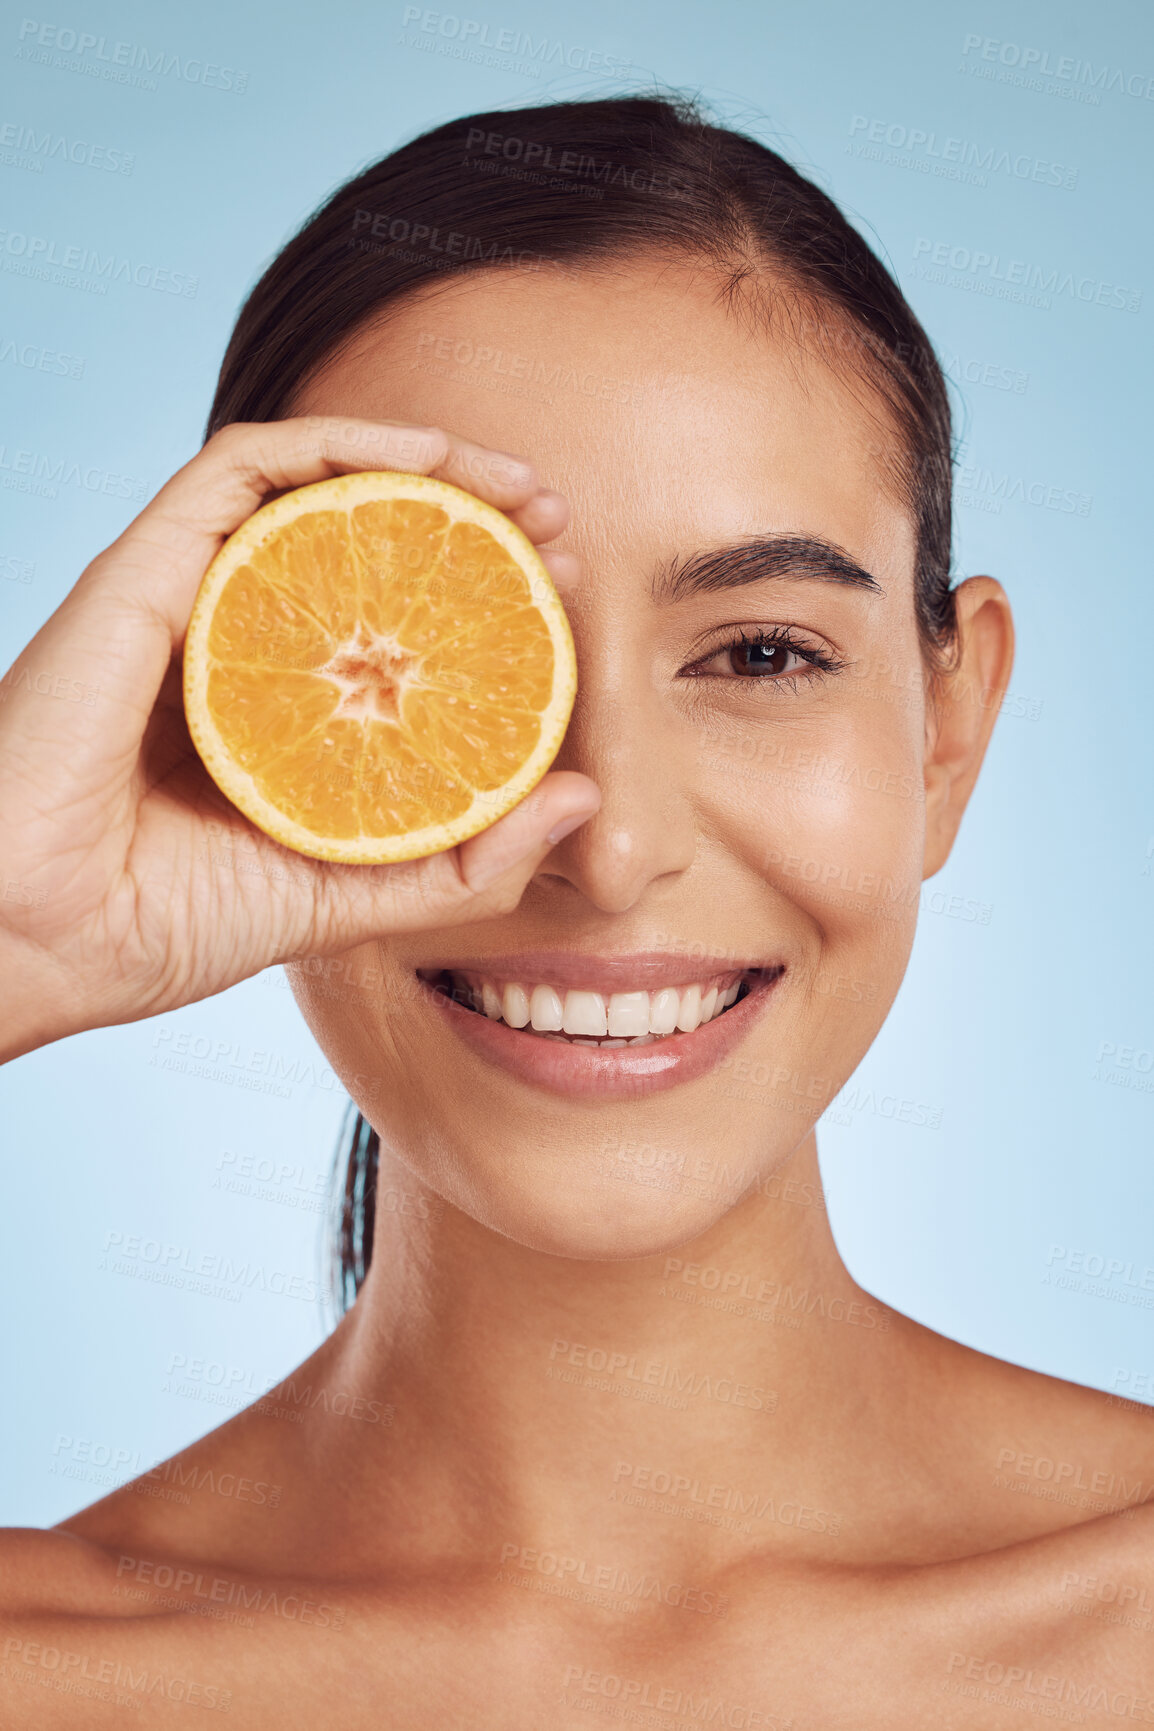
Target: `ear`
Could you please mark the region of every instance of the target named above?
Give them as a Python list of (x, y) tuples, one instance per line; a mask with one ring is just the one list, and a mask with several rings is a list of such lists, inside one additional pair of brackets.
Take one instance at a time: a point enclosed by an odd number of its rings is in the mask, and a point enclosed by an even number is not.
[(958, 631), (958, 655), (953, 671), (937, 678), (928, 709), (924, 778), (926, 802), (926, 832), (923, 877), (933, 876), (946, 863), (975, 782), (1010, 678), (1014, 654), (1014, 632), (1010, 604), (1000, 583), (987, 575), (966, 579), (955, 591)]

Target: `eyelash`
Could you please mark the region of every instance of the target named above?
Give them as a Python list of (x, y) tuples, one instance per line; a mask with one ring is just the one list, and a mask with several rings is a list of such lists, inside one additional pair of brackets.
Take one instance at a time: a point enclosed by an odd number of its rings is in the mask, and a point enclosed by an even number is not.
[[(768, 684), (776, 688), (786, 686), (793, 694), (797, 694), (799, 678), (810, 685), (838, 673), (847, 665), (827, 650), (802, 640), (792, 628), (783, 626), (754, 631), (750, 635), (742, 628), (693, 664), (690, 677), (726, 679), (730, 682)], [(712, 674), (699, 671), (702, 662), (711, 660), (722, 654), (744, 646), (787, 650), (809, 665), (806, 671), (796, 670), (790, 673), (742, 676), (732, 672), (728, 674)]]

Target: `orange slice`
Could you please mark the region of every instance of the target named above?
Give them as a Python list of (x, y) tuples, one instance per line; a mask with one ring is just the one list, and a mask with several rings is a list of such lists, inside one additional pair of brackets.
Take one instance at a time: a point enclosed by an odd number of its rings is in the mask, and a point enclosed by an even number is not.
[(341, 476), (295, 490), (262, 507), (227, 540), (205, 573), (192, 610), (184, 651), (184, 707), (195, 747), (217, 786), (241, 812), (279, 843), (314, 858), (352, 863), (388, 863), (443, 851), (492, 824), (535, 787), (559, 751), (576, 695), (576, 657), (564, 607), (532, 542), (498, 509), (445, 482), (406, 473), (372, 472)]

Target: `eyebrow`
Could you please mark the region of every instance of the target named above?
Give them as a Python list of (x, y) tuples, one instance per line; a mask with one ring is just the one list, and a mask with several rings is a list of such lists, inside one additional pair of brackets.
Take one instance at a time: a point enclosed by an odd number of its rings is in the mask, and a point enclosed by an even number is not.
[(659, 606), (677, 603), (693, 596), (764, 581), (813, 580), (853, 586), (884, 596), (885, 591), (876, 579), (837, 545), (818, 536), (771, 534), (700, 551), (687, 557), (667, 560), (654, 573), (651, 585), (652, 598)]

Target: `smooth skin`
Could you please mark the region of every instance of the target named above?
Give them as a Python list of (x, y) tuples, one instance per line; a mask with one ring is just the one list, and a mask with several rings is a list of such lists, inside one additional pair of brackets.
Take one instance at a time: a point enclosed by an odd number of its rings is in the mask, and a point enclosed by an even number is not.
[[(910, 955), (920, 883), (947, 860), (989, 741), (1014, 654), (1009, 602), (989, 576), (960, 585), (958, 664), (934, 682), (925, 674), (914, 624), (912, 521), (883, 458), (895, 435), (867, 386), (721, 300), (707, 267), (649, 258), (600, 270), (476, 273), (397, 305), (301, 393), (294, 421), (218, 434), (91, 569), (16, 665), (61, 669), (102, 689), (88, 712), (13, 689), (0, 711), (5, 773), (0, 819), (24, 880), (53, 888), (43, 910), (4, 909), (0, 956), (18, 983), (6, 1051), (179, 1006), (283, 960), (310, 1028), (383, 1137), (375, 1260), (357, 1305), (290, 1382), (159, 1469), (47, 1532), (9, 1532), (1, 1551), (10, 1722), (21, 1727), (123, 1724), (124, 1663), (161, 1679), (130, 1722), (169, 1725), (173, 1677), (244, 1727), (485, 1727), (567, 1731), (597, 1713), (647, 1723), (850, 1729), (1012, 1726), (1052, 1702), (1153, 1723), (1151, 1509), (1138, 1506), (1154, 1487), (1154, 1418), (1090, 1390), (989, 1358), (890, 1311), (856, 1284), (838, 1254), (822, 1201), (813, 1124), (882, 1026)], [(562, 752), (534, 798), (452, 855), (385, 869), (312, 867), (268, 843), (269, 857), (307, 872), (292, 890), (200, 863), (207, 817), (240, 828), (188, 756), (169, 671), (201, 572), (223, 537), (272, 490), (367, 466), (425, 468), (499, 503), (546, 549), (574, 628), (581, 688)], [(414, 970), (550, 946), (601, 955), (661, 947), (784, 962), (785, 973), (729, 1068), (640, 1099), (569, 1102), (480, 1061), (414, 991)], [(875, 576), (880, 593), (787, 575), (660, 603), (650, 582), (672, 560), (768, 533), (822, 536)], [(839, 671), (740, 672), (726, 650), (738, 631), (787, 627)], [(525, 355), (558, 382), (512, 389), (498, 367), (437, 356)], [(46, 1646), (110, 1699), (40, 1688)]]

